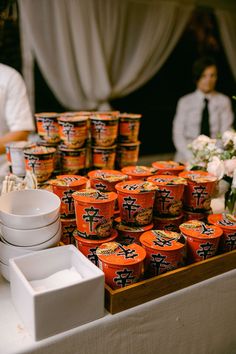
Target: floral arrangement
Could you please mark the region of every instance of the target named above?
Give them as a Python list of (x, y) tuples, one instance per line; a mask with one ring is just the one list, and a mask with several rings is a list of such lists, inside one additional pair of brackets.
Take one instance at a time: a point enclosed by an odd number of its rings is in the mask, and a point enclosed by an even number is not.
[(192, 151), (193, 157), (190, 163), (189, 169), (202, 169), (207, 171), (217, 177), (219, 182), (220, 180), (218, 192), (221, 193), (225, 193), (225, 208), (232, 214), (235, 208), (236, 198), (236, 131), (230, 130), (225, 132), (216, 139), (212, 139), (204, 135), (199, 136), (189, 145), (189, 149)]

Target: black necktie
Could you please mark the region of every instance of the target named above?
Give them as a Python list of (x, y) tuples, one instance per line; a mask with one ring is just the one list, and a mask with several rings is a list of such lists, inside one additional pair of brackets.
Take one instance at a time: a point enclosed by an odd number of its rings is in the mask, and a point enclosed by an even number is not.
[(210, 132), (209, 117), (209, 113), (208, 106), (209, 100), (206, 98), (204, 98), (204, 107), (202, 112), (201, 129), (201, 134), (203, 134), (207, 136), (210, 136)]

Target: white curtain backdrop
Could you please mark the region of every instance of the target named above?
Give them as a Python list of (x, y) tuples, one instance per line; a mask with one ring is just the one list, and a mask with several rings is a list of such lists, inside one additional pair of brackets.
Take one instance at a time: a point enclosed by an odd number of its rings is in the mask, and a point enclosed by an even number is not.
[(21, 33), (24, 46), (23, 58), (25, 78), (29, 87), (29, 91), (32, 91), (32, 78), (30, 78), (30, 67), (32, 59), (28, 52), (33, 53), (49, 86), (59, 101), (65, 106), (71, 109), (109, 109), (108, 101), (128, 94), (147, 82), (162, 66), (177, 43), (186, 25), (194, 6), (190, 4), (166, 1), (99, 0), (19, 0), (19, 4), (21, 23)]
[(234, 10), (233, 12), (228, 10), (220, 10), (220, 9), (215, 11), (216, 15), (219, 25), (220, 32), (222, 39), (223, 44), (231, 69), (235, 79), (236, 79), (236, 13)]

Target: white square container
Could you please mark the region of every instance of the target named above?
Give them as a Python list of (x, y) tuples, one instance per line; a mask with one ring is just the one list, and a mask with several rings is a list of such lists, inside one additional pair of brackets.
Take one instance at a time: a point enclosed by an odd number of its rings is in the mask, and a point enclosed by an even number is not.
[[(12, 300), (18, 313), (32, 337), (36, 340), (40, 340), (47, 337), (97, 319), (104, 315), (104, 273), (90, 261), (73, 245), (56, 247), (36, 252), (34, 254), (24, 255), (10, 260), (10, 282)], [(71, 268), (73, 266), (83, 279), (73, 284), (39, 292), (36, 292), (30, 284), (31, 281), (47, 278), (55, 273)]]

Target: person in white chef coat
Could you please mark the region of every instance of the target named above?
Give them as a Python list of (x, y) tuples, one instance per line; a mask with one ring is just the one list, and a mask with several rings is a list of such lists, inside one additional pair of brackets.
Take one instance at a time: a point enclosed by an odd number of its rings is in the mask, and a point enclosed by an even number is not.
[(4, 64), (0, 63), (0, 175), (5, 175), (8, 171), (5, 153), (5, 144), (14, 141), (27, 140), (30, 133), (35, 130), (35, 126), (32, 112), (31, 111), (24, 81), (20, 73), (13, 68)]

